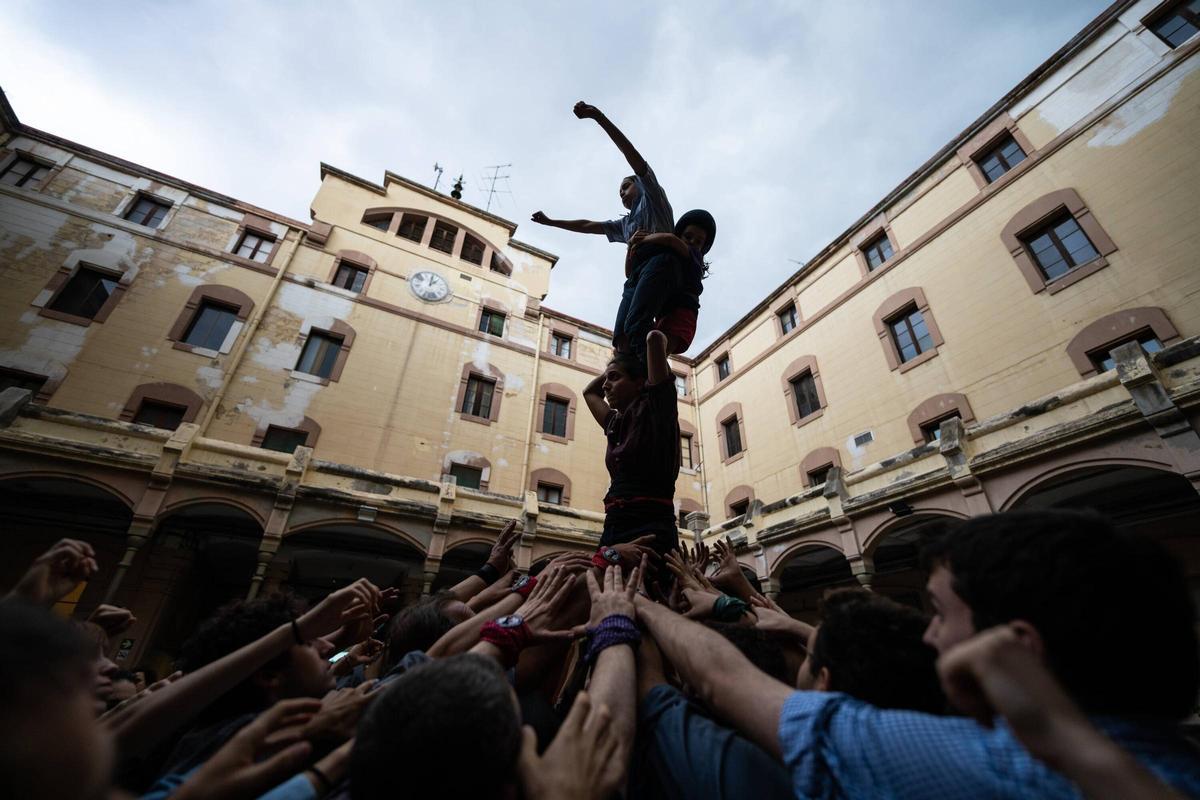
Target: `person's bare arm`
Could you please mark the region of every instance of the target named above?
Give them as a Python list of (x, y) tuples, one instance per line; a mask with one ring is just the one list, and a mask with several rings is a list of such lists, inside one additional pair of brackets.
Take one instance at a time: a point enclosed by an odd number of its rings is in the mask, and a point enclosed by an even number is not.
[(87, 580), (99, 570), (94, 550), (91, 545), (80, 540), (62, 539), (35, 560), (11, 591), (7, 597), (21, 599), (34, 604), (50, 607), (71, 592), (81, 582)]
[(664, 247), (669, 249), (676, 255), (682, 258), (688, 259), (692, 258), (691, 252), (686, 243), (672, 233), (647, 233), (639, 231), (631, 237), (629, 242), (631, 250), (636, 250), (638, 246), (646, 245)]
[(604, 373), (595, 377), (584, 389), (584, 398), (590, 412), (599, 425), (604, 426), (611, 409), (604, 397), (603, 389)]
[(110, 727), (123, 757), (140, 756), (164, 739), (166, 735), (182, 726), (209, 704), (296, 643), (297, 631), (302, 641), (310, 641), (331, 633), (343, 625), (355, 621), (360, 617), (371, 618), (379, 599), (379, 590), (365, 578), (327, 596), (322, 602), (295, 621), (296, 630), (289, 624), (282, 625), (259, 639), (183, 677), (138, 703), (129, 715)]
[(537, 211), (532, 214), (531, 219), (535, 223), (579, 233), (604, 235), (605, 231), (602, 222), (584, 219), (564, 220), (552, 218), (541, 211)]
[(621, 152), (635, 174), (640, 177), (645, 175), (648, 169), (648, 165), (646, 161), (622, 132), (595, 106), (580, 101), (575, 104), (573, 111), (579, 119), (594, 119), (606, 133)]
[(653, 386), (668, 380), (673, 380), (673, 376), (668, 363), (667, 352), (668, 343), (666, 335), (660, 331), (652, 330), (646, 336), (647, 384)]
[[(486, 564), (492, 566), (496, 571), (496, 575), (503, 575), (510, 568), (512, 560), (512, 551), (520, 535), (516, 530), (516, 521), (510, 520), (505, 525), (492, 547)], [(477, 575), (471, 575), (450, 589), (455, 598), (465, 603), (469, 601), (489, 585), (485, 579)]]
[(510, 592), (495, 604), (452, 628), (434, 643), (426, 653), (432, 658), (442, 658), (468, 651), (479, 642), (480, 630), (485, 622), (514, 613), (522, 605), (523, 598), (518, 594)]
[(777, 759), (781, 757), (778, 727), (783, 705), (794, 689), (756, 669), (724, 636), (639, 596), (635, 601), (639, 618), (653, 636), (666, 658), (672, 663), (682, 679), (698, 693), (702, 701), (745, 736)]

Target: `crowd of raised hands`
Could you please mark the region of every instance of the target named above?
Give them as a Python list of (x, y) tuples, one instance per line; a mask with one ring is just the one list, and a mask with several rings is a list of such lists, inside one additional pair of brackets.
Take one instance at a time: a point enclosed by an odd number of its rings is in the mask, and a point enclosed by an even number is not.
[[(306, 608), (290, 596), (232, 603), (196, 630), (177, 660), (180, 668), (159, 681), (140, 673), (128, 697), (113, 692), (120, 670), (108, 657), (110, 642), (137, 622), (127, 609), (99, 604), (84, 621), (65, 621), (47, 610), (99, 571), (95, 552), (86, 542), (64, 539), (36, 560), (0, 605), (0, 641), (4, 641), (1, 779), (21, 797), (272, 798), (444, 796), (554, 798), (738, 796), (752, 788), (760, 795), (807, 796), (787, 775), (790, 743), (779, 727), (788, 696), (797, 691), (839, 692), (882, 708), (973, 718), (987, 729), (1001, 716), (1028, 754), (1093, 797), (1177, 795), (1091, 724), (1017, 626), (997, 625), (937, 654), (921, 639), (928, 618), (863, 590), (835, 592), (818, 627), (795, 618), (750, 582), (729, 540), (658, 554), (652, 538), (556, 557), (536, 575), (520, 575), (511, 556), (520, 534), (510, 522), (477, 573), (446, 590), (401, 608), (398, 591), (359, 579)], [(731, 782), (740, 765), (761, 784)], [(713, 764), (697, 742), (719, 742)], [(680, 708), (679, 727), (663, 722)]]

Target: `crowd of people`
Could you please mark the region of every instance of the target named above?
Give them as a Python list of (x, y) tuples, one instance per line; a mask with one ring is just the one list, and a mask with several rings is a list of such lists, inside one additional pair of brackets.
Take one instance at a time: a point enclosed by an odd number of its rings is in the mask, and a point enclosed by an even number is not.
[(85, 620), (66, 620), (48, 609), (99, 570), (92, 547), (65, 539), (35, 561), (1, 603), (0, 787), (12, 798), (399, 798), (403, 797), (524, 798), (1200, 797), (1200, 757), (1180, 724), (1194, 713), (1200, 674), (1193, 606), (1182, 570), (1160, 546), (1089, 513), (1052, 510), (1002, 513), (958, 522), (924, 548), (930, 615), (860, 588), (828, 591), (817, 625), (797, 620), (748, 582), (728, 542), (656, 551), (654, 536), (556, 558), (534, 576), (514, 569), (515, 524), (505, 526), (481, 569), (455, 586), (399, 608), (397, 590), (360, 579), (307, 608), (288, 594), (231, 602), (197, 628), (177, 654), (177, 671), (158, 681), (144, 670), (123, 673), (109, 658), (109, 640), (134, 622), (128, 610), (102, 604)]

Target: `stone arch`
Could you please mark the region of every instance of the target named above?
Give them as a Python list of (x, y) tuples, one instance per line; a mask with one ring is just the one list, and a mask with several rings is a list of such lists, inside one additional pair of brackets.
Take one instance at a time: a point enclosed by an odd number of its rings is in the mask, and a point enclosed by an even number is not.
[(352, 525), (378, 531), (389, 535), (417, 550), (424, 557), (428, 552), (426, 545), (402, 529), (378, 520), (374, 522), (362, 522), (353, 517), (347, 516), (321, 519), (290, 527), (283, 532), (282, 538), (286, 539), (294, 535), (330, 527)]
[(835, 552), (839, 555), (845, 557), (844, 550), (839, 546), (829, 542), (813, 540), (806, 540), (795, 543), (776, 557), (768, 569), (768, 573), (772, 578), (777, 580), (781, 577), (783, 569), (790, 560), (804, 551), (812, 549), (826, 549)]
[(0, 482), (22, 479), (71, 481), (85, 484), (101, 490), (110, 495), (132, 512), (136, 503), (127, 494), (111, 484), (89, 475), (62, 472), (50, 470), (28, 470), (18, 469), (11, 472), (4, 472), (0, 467)]
[(915, 523), (923, 521), (934, 521), (938, 519), (944, 519), (948, 521), (966, 520), (970, 516), (958, 510), (943, 508), (917, 508), (912, 515), (885, 519), (869, 532), (863, 541), (863, 554), (869, 556), (873, 556), (878, 546), (892, 533), (899, 529), (910, 527)]
[(994, 504), (998, 512), (1011, 510), (1030, 495), (1041, 488), (1048, 482), (1071, 473), (1094, 468), (1113, 467), (1128, 467), (1143, 468), (1171, 474), (1178, 474), (1174, 466), (1168, 463), (1147, 459), (1112, 457), (1074, 461), (1045, 468), (1032, 474), (1000, 502)]
[(156, 516), (155, 521), (156, 525), (160, 522), (191, 507), (201, 505), (212, 505), (232, 507), (248, 515), (261, 528), (265, 528), (266, 518), (261, 512), (249, 504), (236, 498), (213, 496), (196, 496), (165, 503)]

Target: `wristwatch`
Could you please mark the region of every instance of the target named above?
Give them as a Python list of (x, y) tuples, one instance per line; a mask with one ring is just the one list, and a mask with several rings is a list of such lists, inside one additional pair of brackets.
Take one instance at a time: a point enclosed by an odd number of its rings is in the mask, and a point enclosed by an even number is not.
[(500, 617), (494, 621), (500, 628), (510, 629), (520, 628), (525, 625), (525, 620), (519, 615), (513, 614)]
[(601, 548), (601, 554), (604, 559), (611, 564), (616, 565), (620, 565), (622, 561), (621, 554), (612, 546)]
[(524, 597), (528, 597), (535, 587), (537, 582), (537, 578), (530, 575), (524, 575), (517, 580), (511, 588), (512, 592), (519, 594)]

